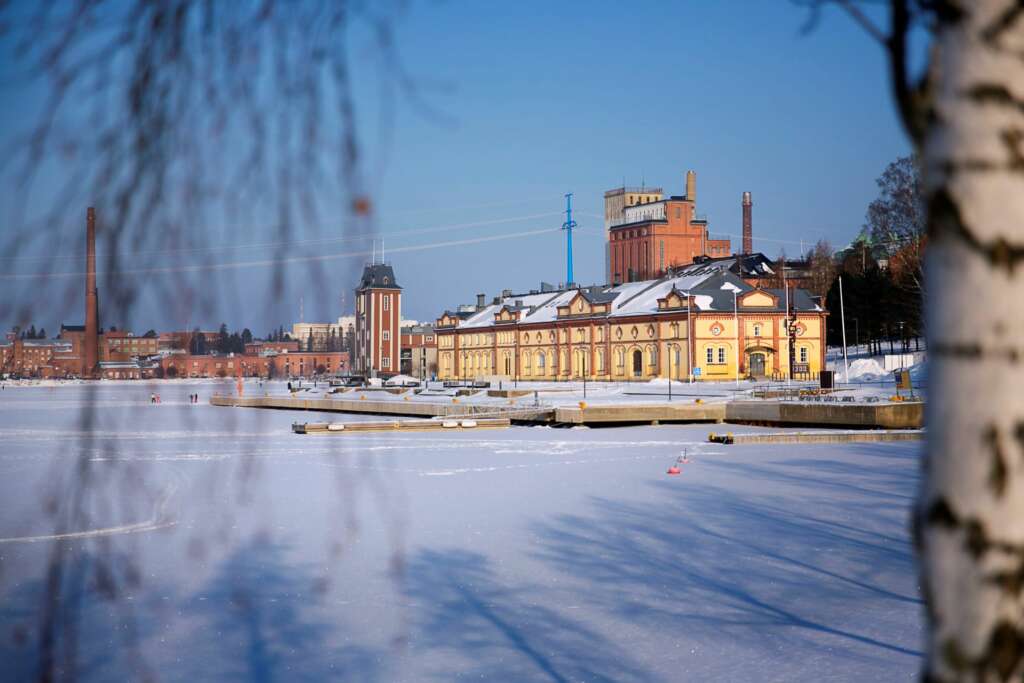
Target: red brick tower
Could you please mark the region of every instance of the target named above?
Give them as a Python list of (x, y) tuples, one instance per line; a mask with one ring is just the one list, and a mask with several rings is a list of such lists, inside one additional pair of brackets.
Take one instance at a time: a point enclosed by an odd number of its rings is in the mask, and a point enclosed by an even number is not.
[(82, 377), (95, 377), (98, 366), (98, 295), (96, 283), (95, 238), (95, 210), (92, 206), (87, 209), (87, 257), (86, 280), (84, 357), (82, 373)]
[(355, 351), (353, 367), (355, 371), (368, 377), (397, 375), (400, 368), (400, 353), (401, 287), (396, 284), (392, 265), (376, 263), (365, 265), (359, 286), (356, 290)]
[(742, 254), (747, 255), (753, 253), (752, 242), (752, 201), (750, 192), (743, 192), (742, 199)]

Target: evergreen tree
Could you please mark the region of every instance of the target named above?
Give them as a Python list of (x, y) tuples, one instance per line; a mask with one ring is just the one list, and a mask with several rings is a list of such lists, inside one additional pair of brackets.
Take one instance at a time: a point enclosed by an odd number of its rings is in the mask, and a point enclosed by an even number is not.
[(310, 328), (306, 343), (306, 350), (311, 353), (314, 349), (314, 338), (312, 328)]
[(241, 337), (243, 345), (243, 351), (244, 349), (244, 345), (252, 343), (253, 339), (253, 336), (251, 332), (248, 328), (244, 328), (241, 334)]
[(197, 326), (193, 332), (190, 343), (190, 353), (193, 355), (206, 355), (207, 353), (206, 341), (205, 337)]
[(216, 346), (216, 350), (221, 353), (230, 353), (230, 338), (227, 326), (222, 322), (219, 328), (217, 345)]
[(38, 339), (46, 339), (46, 335), (45, 328), (40, 328), (39, 332), (38, 333)]
[(28, 332), (27, 337), (29, 339), (36, 339), (36, 330), (34, 326), (34, 324), (32, 324)]

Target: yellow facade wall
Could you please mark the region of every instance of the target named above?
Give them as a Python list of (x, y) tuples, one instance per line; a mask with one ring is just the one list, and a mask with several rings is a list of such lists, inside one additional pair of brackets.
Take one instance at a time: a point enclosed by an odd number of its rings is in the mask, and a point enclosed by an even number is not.
[[(689, 379), (691, 372), (701, 381), (734, 380), (737, 375), (737, 327), (734, 315), (697, 313), (688, 322), (684, 312), (631, 321), (558, 321), (548, 326), (502, 324), (483, 329), (460, 330), (456, 327), (437, 329), (439, 378), (445, 380), (518, 379), (529, 380), (562, 380), (586, 378), (596, 380), (645, 380), (660, 378)], [(755, 367), (763, 371), (763, 378), (785, 379), (790, 364), (784, 314), (742, 310), (738, 315), (742, 339), (739, 376), (746, 377)], [(807, 366), (806, 378), (814, 378), (822, 368), (824, 335), (824, 312), (797, 316), (796, 355), (793, 362)], [(691, 364), (689, 330), (693, 331), (693, 358)]]

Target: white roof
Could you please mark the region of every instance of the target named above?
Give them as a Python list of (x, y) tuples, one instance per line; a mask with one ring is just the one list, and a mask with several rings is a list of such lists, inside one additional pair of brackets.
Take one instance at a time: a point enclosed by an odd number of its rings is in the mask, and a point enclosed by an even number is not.
[[(613, 300), (609, 318), (646, 314), (658, 311), (658, 299), (664, 298), (674, 288), (682, 292), (687, 292), (709, 278), (719, 274), (715, 270), (702, 273), (602, 287), (598, 291), (605, 293), (613, 292), (618, 294)], [(499, 303), (487, 305), (459, 324), (459, 329), (489, 328), (494, 324), (495, 316), (505, 305), (515, 308), (520, 301), (523, 311), (519, 324), (544, 323), (556, 320), (558, 307), (569, 303), (580, 290), (571, 289), (562, 291), (500, 297)], [(711, 310), (711, 297), (696, 297), (696, 306), (702, 310)]]

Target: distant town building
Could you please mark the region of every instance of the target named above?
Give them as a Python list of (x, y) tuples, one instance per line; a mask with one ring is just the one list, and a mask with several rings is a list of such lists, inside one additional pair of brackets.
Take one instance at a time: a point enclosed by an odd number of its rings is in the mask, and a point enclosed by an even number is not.
[(392, 266), (381, 263), (365, 265), (359, 285), (355, 290), (356, 302), (353, 372), (369, 376), (383, 375), (387, 376), (397, 374), (399, 369), (400, 349), (401, 289), (396, 282)]
[(126, 331), (107, 331), (101, 335), (101, 361), (125, 361), (135, 358), (157, 355), (159, 351), (159, 339), (155, 337), (136, 337), (133, 333)]
[(278, 341), (255, 340), (245, 345), (245, 355), (275, 355), (283, 353), (293, 353), (299, 351), (299, 344), (296, 340)]
[(349, 353), (344, 351), (329, 353), (288, 352), (277, 354), (253, 355), (194, 355), (176, 354), (165, 356), (160, 363), (160, 376), (170, 378), (258, 377), (271, 379), (275, 378), (314, 377), (328, 375), (338, 375), (348, 371)]
[(676, 269), (670, 276), (618, 285), (513, 294), (506, 291), (487, 306), (480, 296), (474, 311), (446, 311), (436, 322), (439, 379), (517, 378), (527, 380), (591, 379), (596, 380), (648, 380), (654, 378), (721, 380), (744, 376), (783, 379), (789, 376), (813, 378), (825, 367), (825, 336), (827, 312), (803, 289), (764, 288), (750, 285), (724, 267), (705, 263)]
[(730, 239), (715, 239), (709, 235), (706, 217), (697, 214), (696, 172), (688, 170), (686, 178), (686, 195), (663, 197), (661, 188), (651, 189), (622, 187), (607, 191), (605, 195), (605, 214), (607, 261), (607, 281), (614, 284), (662, 277), (670, 267), (691, 264), (698, 256), (723, 257), (732, 254)]

